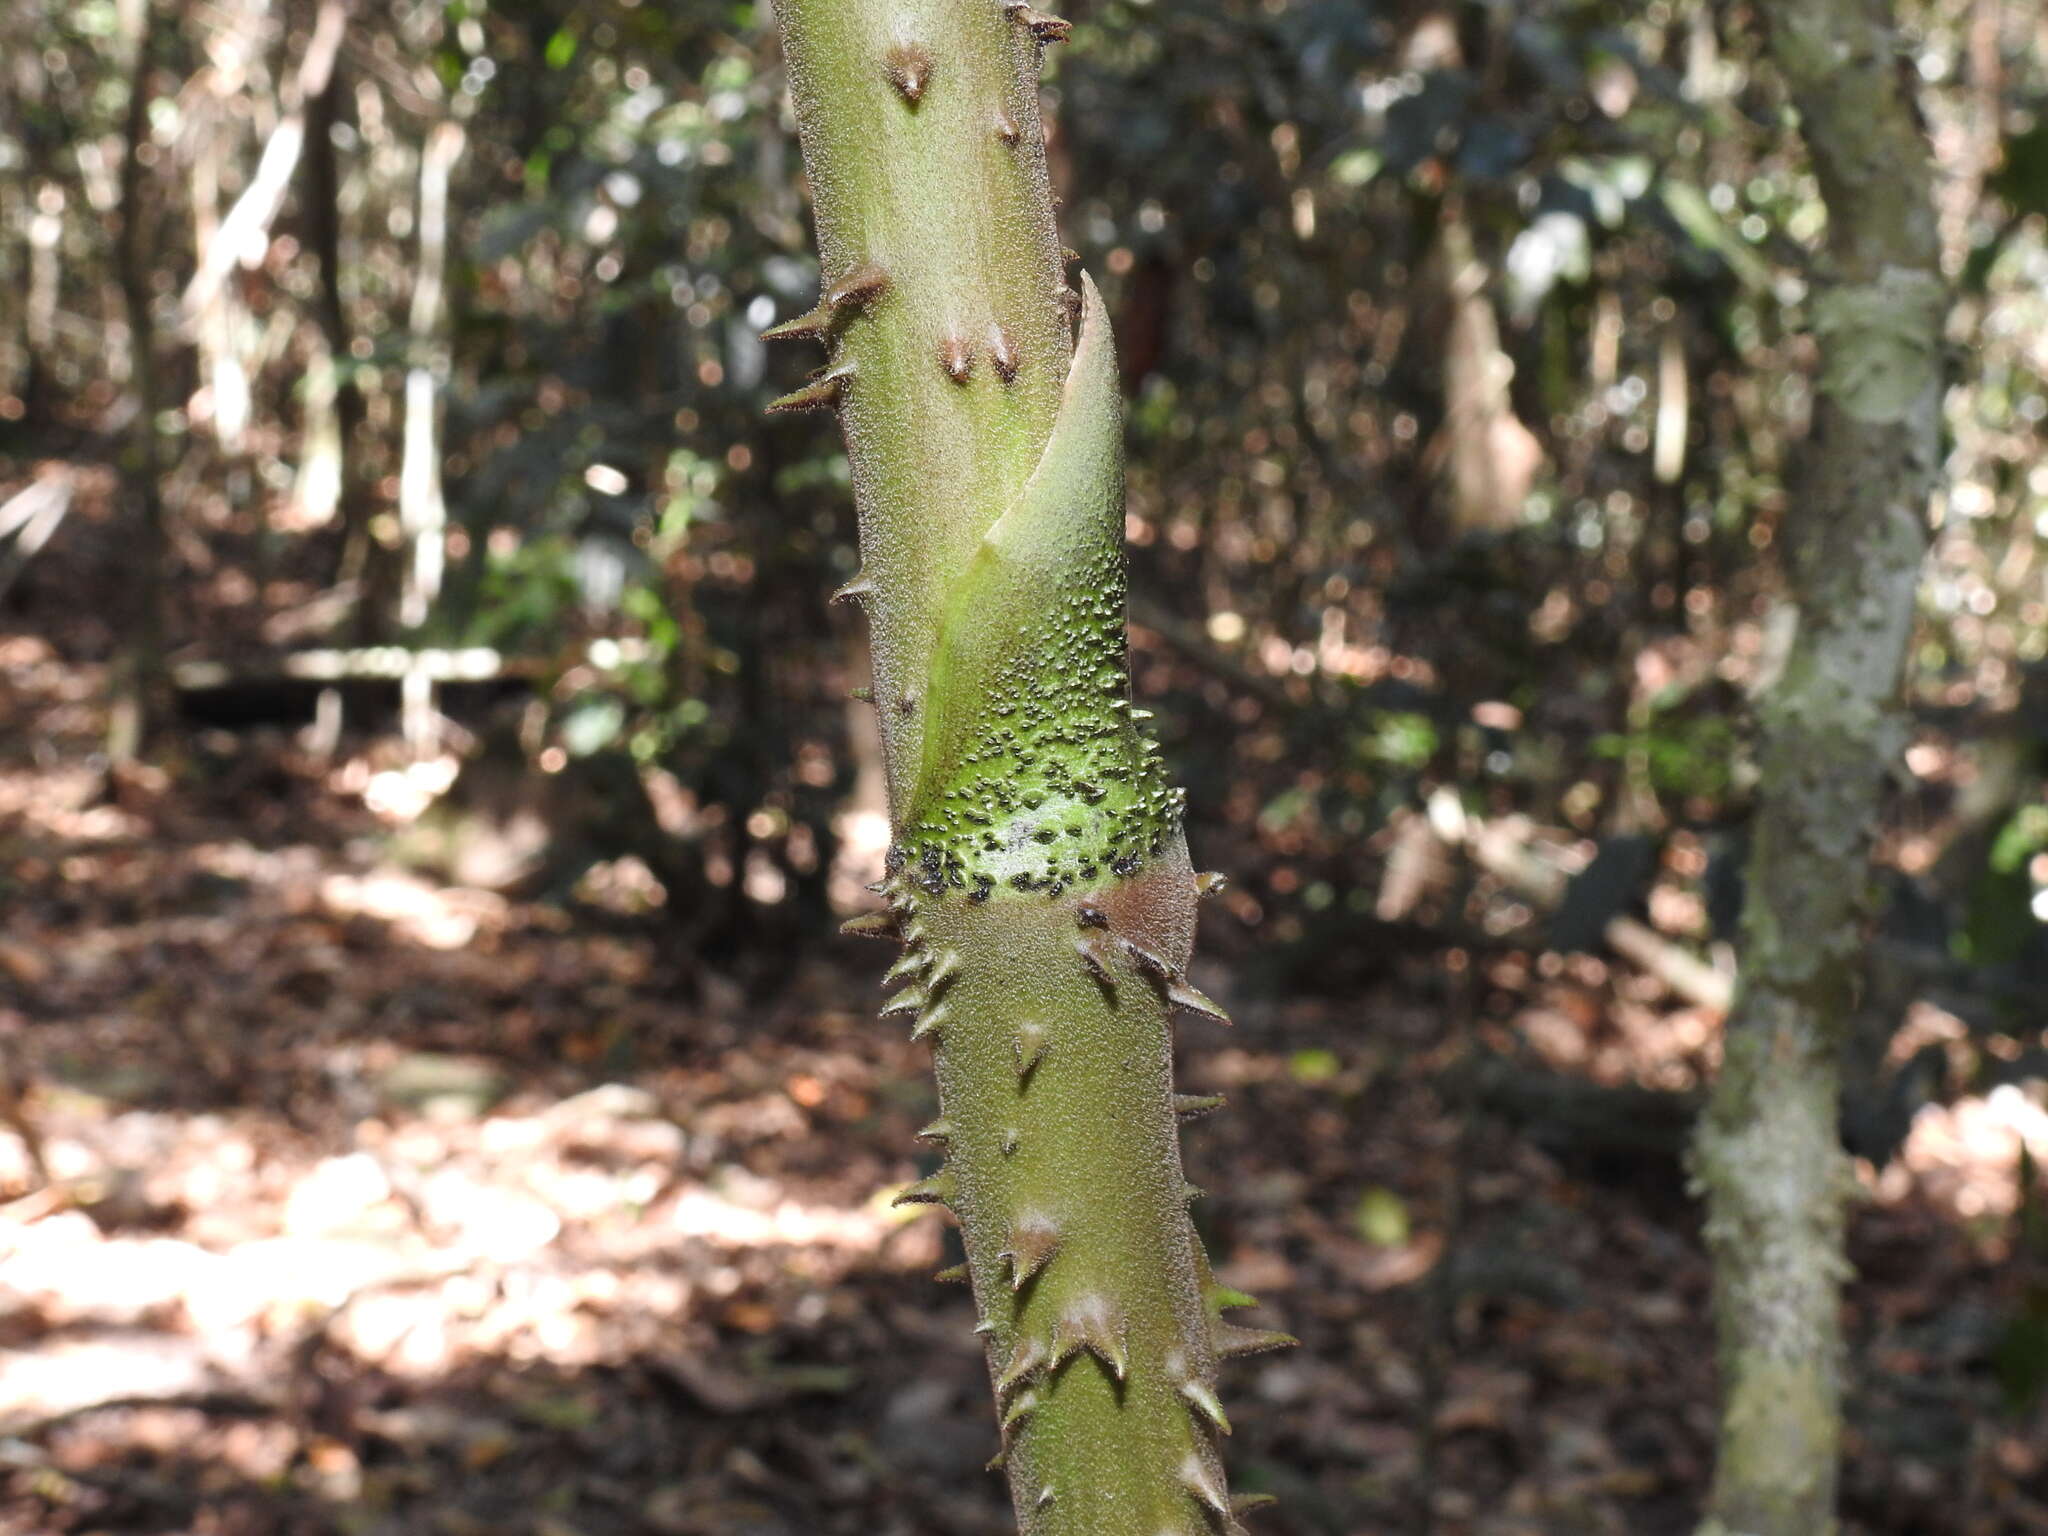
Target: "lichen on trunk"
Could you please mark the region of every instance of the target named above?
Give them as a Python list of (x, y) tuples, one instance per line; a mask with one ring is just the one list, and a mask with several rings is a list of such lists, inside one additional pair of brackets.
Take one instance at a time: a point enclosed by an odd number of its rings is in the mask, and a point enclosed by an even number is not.
[(1010, 0), (783, 0), (781, 25), (826, 274), (818, 306), (769, 332), (824, 342), (826, 367), (772, 409), (837, 409), (854, 471), (864, 567), (840, 592), (867, 611), (894, 832), (880, 912), (848, 926), (902, 941), (883, 1011), (932, 1045), (942, 1115), (924, 1134), (946, 1150), (944, 1168), (903, 1197), (949, 1205), (962, 1225), (970, 1282), (990, 1362), (999, 1450), (1027, 1536), (1188, 1536), (1239, 1529), (1216, 1444), (1228, 1427), (1215, 1387), (1218, 1360), (1292, 1341), (1222, 1322), (1223, 1310), (1250, 1302), (1212, 1279), (1187, 1212), (1176, 1122), (1213, 1104), (1174, 1096), (1171, 1013), (1223, 1016), (1187, 979), (1198, 895), (1221, 882), (1192, 872), (1181, 829), (1181, 800), (1132, 702), (1125, 650), (1121, 404), (1108, 317), (1091, 281), (1068, 286), (1052, 214), (1036, 95), (1040, 53), (1068, 24)]
[(1716, 1471), (1703, 1536), (1826, 1536), (1833, 1531), (1840, 1416), (1845, 1208), (1853, 1184), (1838, 1137), (1839, 1062), (1873, 902), (1869, 862), (1884, 780), (1905, 744), (1897, 698), (1925, 542), (1925, 510), (1938, 462), (1945, 287), (1941, 279), (1926, 146), (1899, 68), (1888, 0), (1786, 0), (1769, 11), (1770, 50), (1796, 107), (1829, 214), (1811, 313), (1823, 363), (1814, 415), (1785, 528), (1798, 628), (1784, 671), (1763, 702), (1759, 805), (1741, 929), (1741, 982), (1727, 1026), (1723, 1070), (1696, 1136), (1692, 1166), (1708, 1207), (1706, 1234), (1715, 1265), (1722, 1403)]

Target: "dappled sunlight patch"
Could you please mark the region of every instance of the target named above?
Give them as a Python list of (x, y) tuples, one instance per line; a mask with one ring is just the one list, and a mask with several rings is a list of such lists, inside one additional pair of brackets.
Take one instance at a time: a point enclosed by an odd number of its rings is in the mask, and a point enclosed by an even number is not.
[(321, 881), (321, 903), (334, 916), (362, 915), (387, 922), (408, 938), (430, 949), (455, 950), (468, 945), (483, 924), (501, 922), (509, 907), (503, 898), (487, 891), (440, 885), (395, 869), (382, 869), (363, 875), (336, 873)]
[(1894, 1203), (1917, 1190), (1966, 1219), (2009, 1217), (2020, 1204), (2019, 1175), (2023, 1148), (2038, 1167), (2048, 1162), (2048, 1082), (2033, 1078), (2026, 1085), (2003, 1083), (1984, 1095), (1964, 1096), (1952, 1104), (1928, 1104), (1919, 1110), (1898, 1159), (1874, 1180), (1878, 1199)]
[(717, 1149), (787, 1139), (833, 1102), (830, 1067), (799, 1055), (807, 1070), (778, 1071), (812, 1107), (801, 1111), (785, 1090), (705, 1104), (684, 1126), (648, 1088), (613, 1082), (545, 1103), (517, 1096), (513, 1112), (487, 1113), (484, 1099), (444, 1095), (356, 1122), (354, 1150), (330, 1153), (259, 1114), (194, 1115), (127, 1109), (80, 1094), (44, 1105), (53, 1187), (9, 1208), (15, 1224), (0, 1233), (0, 1317), (20, 1341), (0, 1379), (0, 1426), (13, 1433), (116, 1402), (199, 1399), (270, 1405), (286, 1402), (309, 1351), (333, 1351), (393, 1379), (429, 1385), (487, 1358), (568, 1367), (621, 1364), (650, 1350), (666, 1352), (708, 1316), (745, 1331), (796, 1306), (780, 1289), (834, 1284), (857, 1266), (928, 1269), (937, 1262), (936, 1227), (905, 1228), (864, 1176), (833, 1183), (841, 1198), (721, 1159)]
[(766, 1207), (740, 1203), (702, 1186), (680, 1194), (668, 1219), (674, 1231), (684, 1235), (698, 1237), (724, 1247), (754, 1247), (777, 1244), (839, 1248), (873, 1253), (901, 1219), (878, 1209), (873, 1201), (854, 1207), (814, 1206), (783, 1198)]
[(451, 788), (459, 772), (460, 761), (450, 753), (369, 773), (361, 791), (363, 803), (371, 812), (391, 826), (403, 826), (417, 820), (437, 799)]

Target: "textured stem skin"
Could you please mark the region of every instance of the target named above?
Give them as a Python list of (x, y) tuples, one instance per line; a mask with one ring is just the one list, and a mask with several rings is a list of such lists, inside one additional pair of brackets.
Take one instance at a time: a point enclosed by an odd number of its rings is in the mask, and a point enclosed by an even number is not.
[(942, 1116), (924, 1134), (947, 1149), (944, 1169), (904, 1197), (948, 1204), (960, 1221), (994, 1392), (1004, 1462), (1025, 1536), (1190, 1536), (1239, 1529), (1215, 1444), (1227, 1427), (1213, 1386), (1218, 1359), (1292, 1341), (1222, 1324), (1222, 1309), (1250, 1301), (1215, 1285), (1188, 1218), (1171, 1079), (1171, 1010), (1221, 1015), (1186, 979), (1199, 889), (1180, 830), (1181, 800), (1131, 704), (1125, 652), (1121, 404), (1108, 321), (1091, 282), (1068, 288), (1054, 228), (1037, 107), (1038, 53), (1066, 24), (1023, 5), (992, 0), (782, 0), (783, 38), (819, 229), (826, 288), (817, 308), (769, 333), (822, 339), (828, 366), (778, 408), (836, 407), (846, 433), (861, 521), (862, 573), (845, 588), (869, 613), (894, 832), (882, 915), (849, 926), (903, 941), (884, 1011), (933, 1045)]
[(1716, 1473), (1702, 1536), (1828, 1536), (1835, 1530), (1845, 1206), (1852, 1184), (1837, 1133), (1838, 1062), (1874, 893), (1867, 871), (1883, 780), (1905, 743), (1896, 700), (1925, 543), (1925, 508), (1938, 465), (1944, 309), (1927, 149), (1897, 63), (1889, 0), (1783, 0), (1770, 10), (1770, 51), (1790, 88), (1830, 215), (1813, 318), (1824, 371), (1792, 516), (1790, 584), (1801, 622), (1787, 665), (1764, 704), (1761, 799), (1742, 919), (1742, 984), (1728, 1025), (1723, 1069), (1694, 1145), (1694, 1172), (1708, 1202), (1707, 1236), (1715, 1264), (1723, 1401)]

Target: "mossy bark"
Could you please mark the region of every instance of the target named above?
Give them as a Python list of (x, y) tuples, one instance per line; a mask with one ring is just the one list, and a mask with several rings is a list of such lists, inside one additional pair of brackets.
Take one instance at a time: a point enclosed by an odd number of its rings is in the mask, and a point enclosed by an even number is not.
[(942, 1115), (925, 1134), (947, 1150), (944, 1168), (904, 1197), (946, 1203), (959, 1219), (991, 1371), (1000, 1449), (1027, 1536), (1172, 1536), (1238, 1528), (1215, 1443), (1227, 1428), (1213, 1383), (1218, 1359), (1290, 1341), (1220, 1323), (1222, 1309), (1249, 1301), (1214, 1284), (1189, 1220), (1177, 1140), (1178, 1102), (1171, 1089), (1171, 1011), (1218, 1012), (1186, 979), (1199, 891), (1180, 830), (1180, 801), (1131, 701), (1125, 652), (1121, 406), (1108, 321), (1091, 283), (1068, 287), (1054, 223), (1036, 95), (1040, 54), (1067, 23), (1002, 0), (787, 0), (778, 8), (825, 268), (820, 304), (769, 333), (824, 342), (827, 366), (775, 409), (835, 408), (846, 434), (860, 516), (863, 571), (841, 591), (867, 610), (894, 831), (882, 913), (849, 926), (903, 942), (884, 1010), (933, 1046)]
[(1925, 509), (1938, 464), (1945, 287), (1940, 275), (1927, 149), (1905, 81), (1888, 0), (1784, 0), (1769, 10), (1770, 51), (1791, 93), (1829, 212), (1812, 313), (1823, 366), (1813, 424), (1785, 528), (1799, 628), (1784, 672), (1764, 702), (1760, 801), (1742, 923), (1740, 988), (1727, 1026), (1723, 1069), (1696, 1137), (1693, 1168), (1708, 1204), (1707, 1236), (1715, 1264), (1722, 1403), (1716, 1473), (1702, 1536), (1825, 1536), (1833, 1531), (1841, 1388), (1840, 1288), (1847, 1274), (1844, 1208), (1853, 1184), (1837, 1135), (1839, 1063), (1873, 902), (1869, 861), (1882, 787), (1905, 742), (1897, 696), (1926, 538)]

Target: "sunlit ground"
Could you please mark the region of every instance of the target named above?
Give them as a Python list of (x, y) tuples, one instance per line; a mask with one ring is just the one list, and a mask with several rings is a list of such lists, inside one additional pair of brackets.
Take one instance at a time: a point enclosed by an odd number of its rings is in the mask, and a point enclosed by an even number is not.
[[(257, 1531), (1002, 1532), (1000, 1486), (975, 1470), (994, 1446), (967, 1296), (925, 1278), (947, 1261), (941, 1222), (889, 1210), (889, 1196), (923, 1171), (911, 1132), (930, 1112), (922, 1055), (871, 1019), (873, 965), (821, 946), (773, 1000), (747, 998), (707, 955), (691, 974), (632, 926), (593, 925), (406, 867), (390, 851), (451, 780), (444, 763), (406, 770), (347, 758), (267, 809), (197, 803), (147, 774), (105, 799), (72, 752), (96, 726), (89, 686), (30, 651), (14, 659), (10, 688), (52, 723), (43, 757), (0, 770), (0, 862), (21, 892), (0, 947), (0, 1039), (22, 1098), (0, 1140), (0, 1470), (17, 1477), (0, 1532), (132, 1527)], [(1241, 1479), (1288, 1495), (1295, 1530), (1341, 1532), (1402, 1518), (1432, 1425), (1444, 1532), (1682, 1531), (1710, 1443), (1705, 1271), (1674, 1161), (1606, 1187), (1482, 1115), (1467, 1151), (1437, 1072), (1455, 1061), (1421, 973), (1349, 1005), (1239, 999), (1234, 1035), (1189, 1035), (1184, 1077), (1234, 1104), (1186, 1138), (1219, 1271), (1307, 1341), (1230, 1382)], [(1921, 1109), (1898, 1159), (1863, 1174), (1856, 1323), (1876, 1359), (1851, 1497), (1947, 1499), (1959, 1454), (1999, 1509), (2024, 1509), (2047, 1469), (2037, 1425), (1985, 1416), (1945, 1453), (1918, 1441), (1894, 1382), (1955, 1376), (1954, 1306), (1994, 1306), (1996, 1264), (2010, 1252), (2021, 1146), (2048, 1159), (2048, 1117), (2035, 1084)], [(1653, 974), (1620, 959), (1505, 954), (1486, 978), (1516, 1009), (1499, 1022), (1556, 1069), (1602, 1083), (1695, 1089), (1714, 1063), (1716, 972)], [(845, 813), (847, 895), (881, 851), (872, 807)], [(652, 900), (642, 873), (613, 869), (598, 908), (631, 913)], [(1923, 1004), (1901, 1044), (1962, 1043), (1959, 1021)], [(1683, 933), (1698, 915), (1668, 896), (1647, 927)], [(1450, 1228), (1446, 1171), (1465, 1157), (1464, 1218)], [(1447, 1327), (1452, 1351), (1438, 1376), (1428, 1340)], [(1234, 999), (1233, 977), (1213, 969), (1204, 987)], [(1522, 829), (1454, 828), (1475, 842)], [(1439, 1314), (1446, 1273), (1462, 1300)]]

